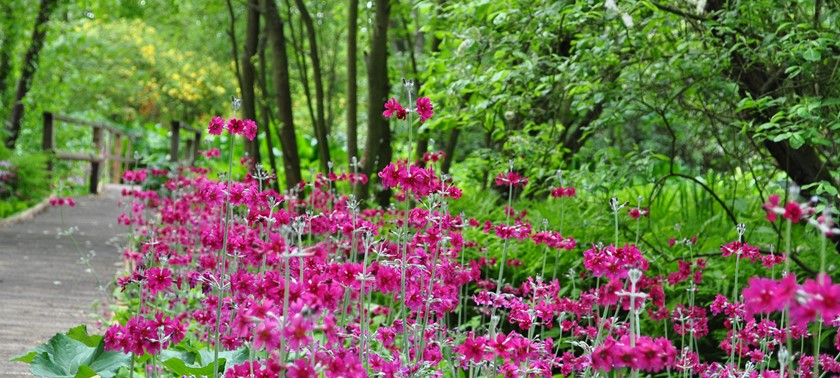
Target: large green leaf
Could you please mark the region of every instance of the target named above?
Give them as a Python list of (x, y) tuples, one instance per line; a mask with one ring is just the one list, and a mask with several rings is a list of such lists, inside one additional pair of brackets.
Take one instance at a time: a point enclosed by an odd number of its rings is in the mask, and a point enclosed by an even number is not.
[[(177, 374), (181, 375), (206, 376), (213, 376), (213, 363), (212, 361), (208, 364), (204, 366), (196, 365), (187, 365), (183, 360), (176, 358), (172, 358), (165, 361), (163, 364)], [(219, 370), (224, 371), (226, 362), (224, 358), (219, 358)]]
[[(213, 375), (213, 371), (214, 351), (205, 349), (193, 349), (188, 345), (184, 343), (177, 346), (175, 350), (164, 351), (161, 355), (161, 359), (164, 360), (164, 365), (177, 374), (181, 375), (208, 376)], [(223, 371), (228, 367), (233, 365), (240, 364), (247, 360), (249, 356), (249, 349), (244, 347), (239, 349), (231, 351), (223, 351), (219, 353), (219, 370)]]
[(52, 337), (48, 343), (39, 346), (28, 353), (12, 360), (30, 363), (30, 371), (33, 375), (47, 377), (91, 377), (97, 375), (103, 378), (112, 378), (120, 367), (127, 366), (130, 360), (129, 356), (120, 352), (105, 352), (102, 337), (88, 335), (85, 328), (81, 326), (72, 329), (66, 334), (59, 333)]

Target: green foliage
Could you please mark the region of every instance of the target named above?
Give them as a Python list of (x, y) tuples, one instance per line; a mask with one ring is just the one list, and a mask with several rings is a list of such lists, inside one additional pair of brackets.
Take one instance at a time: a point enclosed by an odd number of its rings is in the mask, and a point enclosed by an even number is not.
[[(188, 345), (187, 342), (182, 342), (177, 346), (162, 352), (160, 358), (165, 366), (178, 375), (213, 376), (214, 356), (214, 352), (206, 348), (194, 348)], [(241, 364), (247, 360), (249, 356), (249, 351), (247, 346), (239, 349), (231, 351), (223, 351), (219, 353), (219, 371), (224, 372), (226, 367)]]
[(41, 153), (21, 154), (11, 154), (4, 146), (0, 145), (0, 168), (0, 179), (0, 200), (0, 218), (8, 216), (26, 209), (44, 199), (50, 192), (50, 187), (45, 169), (47, 160), (47, 156)]
[(62, 378), (66, 377), (87, 378), (97, 376), (104, 378), (114, 377), (120, 367), (128, 365), (130, 357), (120, 352), (104, 352), (104, 342), (102, 336), (94, 336), (88, 335), (85, 325), (81, 325), (70, 330), (65, 334), (59, 333), (52, 337), (46, 344), (42, 344), (26, 354), (12, 359), (14, 361), (29, 363), (32, 374), (38, 376)]

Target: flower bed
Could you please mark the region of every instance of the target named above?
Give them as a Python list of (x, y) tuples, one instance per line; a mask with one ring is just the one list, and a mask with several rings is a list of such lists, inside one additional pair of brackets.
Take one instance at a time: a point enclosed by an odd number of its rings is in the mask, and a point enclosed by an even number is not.
[[(493, 222), (479, 214), (451, 214), (447, 208), (462, 192), (432, 168), (409, 163), (410, 159), (389, 164), (377, 177), (385, 187), (395, 189), (401, 202), (387, 211), (366, 208), (349, 193), (366, 177), (358, 173), (325, 173), (283, 194), (267, 189), (271, 176), (256, 166), (240, 180), (214, 180), (207, 169), (191, 168), (173, 172), (141, 170), (126, 172), (124, 180), (142, 184), (154, 178), (165, 181), (161, 190), (126, 190), (123, 194), (131, 209), (119, 218), (134, 231), (124, 255), (134, 268), (118, 279), (115, 294), (122, 304), (104, 337), (89, 336), (81, 329), (72, 330), (19, 360), (31, 363), (35, 373), (59, 371), (55, 367), (72, 359), (72, 366), (62, 367), (64, 374), (101, 377), (147, 375), (334, 377), (519, 376), (674, 375), (777, 377), (786, 374), (807, 377), (840, 373), (837, 361), (840, 289), (825, 273), (825, 247), (819, 277), (798, 278), (792, 274), (788, 255), (753, 247), (743, 240), (745, 226), (738, 225), (738, 239), (721, 247), (720, 254), (736, 265), (732, 292), (722, 293), (711, 303), (697, 303), (695, 294), (707, 275), (707, 259), (695, 257), (694, 238), (673, 239), (673, 245), (684, 250), (675, 271), (635, 244), (621, 242), (617, 227), (619, 215), (639, 219), (650, 215), (647, 209), (613, 200), (608, 205), (616, 220), (614, 243), (579, 246), (573, 237), (549, 229), (535, 230), (526, 212), (512, 209), (512, 192), (529, 182), (511, 167), (497, 176), (496, 183), (508, 190), (506, 220)], [(780, 214), (786, 223), (811, 222), (824, 235), (840, 233), (828, 212), (815, 213), (815, 202), (782, 204), (773, 196), (765, 206), (771, 221)], [(421, 97), (414, 108), (404, 108), (395, 98), (388, 101), (384, 115), (406, 121), (411, 128), (414, 113), (423, 121), (433, 116), (431, 101)], [(256, 129), (252, 121), (212, 119), (210, 134), (228, 133), (253, 138)], [(504, 270), (539, 262), (554, 273), (512, 282)], [(546, 252), (542, 262), (508, 259), (508, 251), (527, 244), (543, 245)], [(502, 249), (489, 251), (470, 237), (482, 233), (501, 241)], [(762, 267), (767, 278), (741, 279), (739, 272), (747, 263)], [(580, 255), (578, 271), (555, 264), (559, 253)], [(560, 201), (572, 201), (577, 193), (570, 185), (550, 192)], [(68, 349), (85, 358), (58, 358)]]

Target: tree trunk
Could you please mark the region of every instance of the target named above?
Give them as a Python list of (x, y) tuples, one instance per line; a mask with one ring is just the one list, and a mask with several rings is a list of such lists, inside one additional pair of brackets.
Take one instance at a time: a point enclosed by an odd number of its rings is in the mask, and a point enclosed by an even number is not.
[(429, 146), (430, 142), (430, 133), (427, 129), (425, 132), (418, 132), (418, 139), (414, 155), (415, 165), (425, 169), (426, 163), (424, 160), (424, 156), (428, 151)]
[[(259, 0), (249, 0), (248, 5), (246, 29), (245, 42), (243, 53), (241, 59), (241, 76), (240, 87), (242, 95), (242, 115), (244, 119), (257, 120), (256, 109), (255, 84), (255, 79), (256, 71), (253, 59), (256, 57), (259, 43)], [(246, 151), (249, 156), (253, 158), (255, 163), (259, 163), (261, 159), (259, 147), (260, 143), (257, 135), (254, 140), (245, 142)], [(265, 128), (267, 125), (257, 125)]]
[[(2, 25), (8, 25), (0, 37), (0, 66), (0, 104), (6, 104), (8, 91), (7, 85), (7, 81), (11, 71), (11, 56), (17, 37), (13, 27), (14, 17), (12, 13), (11, 3), (4, 2), (2, 5)], [(2, 110), (0, 110), (0, 119), (4, 119), (6, 115), (6, 108), (4, 105)]]
[(39, 12), (37, 16), (31, 40), (31, 44), (25, 55), (23, 63), (22, 73), (17, 85), (17, 89), (8, 125), (7, 126), (8, 135), (5, 142), (6, 147), (10, 149), (14, 148), (21, 129), (21, 122), (23, 118), (25, 110), (23, 100), (31, 88), (32, 81), (38, 64), (38, 58), (46, 37), (47, 29), (47, 23), (51, 13), (57, 2), (56, 0), (42, 0), (40, 6)]
[[(346, 129), (347, 141), (348, 164), (352, 164), (352, 157), (359, 158), (358, 151), (358, 138), (357, 134), (358, 122), (357, 58), (358, 10), (358, 0), (349, 0), (348, 23), (347, 66), (347, 127)], [(348, 170), (352, 173), (353, 167), (348, 165)]]
[(279, 174), (274, 153), (274, 146), (273, 142), (269, 108), (267, 104), (266, 97), (268, 96), (266, 67), (268, 62), (265, 56), (265, 50), (266, 38), (264, 35), (260, 41), (258, 49), (259, 63), (260, 68), (258, 84), (263, 98), (259, 101), (260, 105), (260, 120), (263, 125), (266, 132), (266, 141), (271, 172), (278, 176), (272, 181), (272, 186), (275, 191), (279, 192)]
[[(728, 74), (731, 80), (739, 84), (740, 95), (757, 99), (767, 96), (775, 98), (786, 95), (780, 89), (785, 87), (784, 76), (775, 74), (775, 70), (780, 69), (751, 60), (742, 54), (741, 50), (734, 50), (732, 46), (739, 40), (736, 35), (716, 33), (715, 36), (719, 42), (721, 51), (731, 51), (730, 56), (731, 68)], [(803, 186), (821, 181), (827, 181), (837, 186), (838, 180), (831, 176), (830, 170), (835, 162), (822, 160), (815, 145), (805, 144), (794, 150), (786, 139), (778, 142), (768, 139), (763, 142), (765, 148), (775, 160), (778, 167), (784, 171), (797, 185)], [(758, 125), (766, 123), (776, 113), (776, 109), (770, 108), (759, 111), (754, 109), (743, 113), (743, 116), (754, 121)], [(730, 5), (728, 1), (717, 0), (708, 2), (706, 12), (714, 16), (715, 21), (719, 21), (720, 14)], [(834, 242), (835, 250), (840, 254), (840, 237), (835, 236), (830, 239)], [(734, 30), (733, 33), (744, 33), (739, 30)]]
[[(390, 0), (376, 0), (370, 53), (367, 57), (368, 97), (367, 113), (368, 117), (368, 134), (362, 161), (363, 171), (370, 179), (367, 184), (359, 186), (360, 191), (357, 196), (363, 199), (367, 198), (370, 183), (374, 180), (373, 176), (384, 168), (392, 159), (391, 133), (388, 120), (383, 117), (382, 113), (389, 94), (387, 37), (390, 12)], [(390, 199), (390, 190), (386, 189), (375, 193), (377, 203), (383, 207), (387, 207)]]
[(314, 131), (318, 146), (320, 164), (322, 172), (328, 172), (328, 164), (330, 161), (330, 153), (327, 130), (327, 126), (325, 120), (324, 106), (325, 96), (323, 85), (323, 76), (316, 33), (313, 21), (303, 1), (304, 0), (294, 0), (301, 14), (301, 18), (306, 29), (314, 78), (315, 90), (316, 120), (314, 127)]
[(449, 135), (446, 142), (444, 153), (444, 157), (442, 165), (442, 173), (449, 175), (452, 164), (454, 160), (454, 155), (460, 131), (459, 127), (454, 127), (449, 131)]
[(272, 71), (279, 114), (279, 138), (282, 149), (286, 184), (289, 189), (293, 188), (302, 178), (291, 104), (291, 94), (285, 36), (283, 30), (283, 23), (279, 16), (274, 0), (262, 0), (265, 11), (266, 28), (269, 36), (273, 60)]

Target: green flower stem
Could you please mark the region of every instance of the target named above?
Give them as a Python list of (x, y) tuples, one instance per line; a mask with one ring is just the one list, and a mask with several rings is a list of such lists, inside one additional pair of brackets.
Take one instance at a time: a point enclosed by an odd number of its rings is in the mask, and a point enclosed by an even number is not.
[[(401, 262), (401, 293), (400, 312), (402, 317), (403, 333), (403, 343), (405, 363), (410, 363), (408, 328), (407, 317), (408, 319), (408, 310), (406, 304), (406, 275), (408, 266), (407, 261), (409, 242), (407, 236), (407, 229), (410, 206), (410, 194), (406, 188), (405, 193), (405, 205), (403, 227), (405, 232), (400, 233), (401, 244), (403, 244), (403, 252)], [(407, 122), (409, 135), (408, 144), (408, 154), (407, 169), (410, 175), (410, 168), (412, 164), (411, 156), (413, 133), (412, 127), (413, 121), (412, 111), (407, 111)], [(408, 106), (410, 107), (412, 94), (411, 87), (407, 86)]]
[[(218, 368), (220, 344), (220, 336), (221, 316), (222, 304), (225, 292), (224, 287), (224, 281), (226, 273), (226, 249), (228, 241), (228, 231), (230, 220), (232, 213), (232, 206), (228, 199), (225, 202), (225, 216), (223, 234), (223, 244), (222, 248), (219, 252), (218, 257), (221, 270), (221, 274), (219, 278), (217, 307), (216, 312), (215, 337), (214, 352), (214, 378), (218, 378)], [(230, 135), (229, 154), (229, 168), (227, 176), (227, 190), (230, 190), (232, 179), (232, 167), (233, 159), (234, 139), (233, 135)]]

